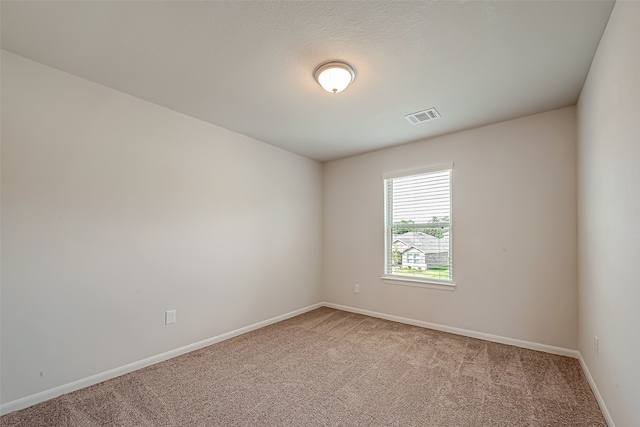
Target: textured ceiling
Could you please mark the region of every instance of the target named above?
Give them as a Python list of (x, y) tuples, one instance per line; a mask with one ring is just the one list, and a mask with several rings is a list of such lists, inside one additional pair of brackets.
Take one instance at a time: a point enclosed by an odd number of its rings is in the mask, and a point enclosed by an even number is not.
[[(325, 161), (575, 104), (612, 8), (613, 1), (424, 1), (408, 2), (371, 1), (313, 2), (240, 1), (236, 2), (87, 1), (1, 2), (1, 48), (59, 69), (313, 159)], [(333, 59), (347, 60), (359, 73), (353, 85), (336, 95), (322, 91), (311, 75), (318, 63)], [(434, 106), (443, 118), (416, 125), (409, 124), (402, 116)]]

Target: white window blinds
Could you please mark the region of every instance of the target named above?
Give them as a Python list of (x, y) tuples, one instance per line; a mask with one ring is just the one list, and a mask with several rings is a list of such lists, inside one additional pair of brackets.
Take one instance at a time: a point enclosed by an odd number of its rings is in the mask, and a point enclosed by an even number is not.
[(409, 276), (413, 279), (452, 282), (451, 213), (451, 164), (445, 167), (435, 168), (425, 172), (385, 179), (385, 275)]

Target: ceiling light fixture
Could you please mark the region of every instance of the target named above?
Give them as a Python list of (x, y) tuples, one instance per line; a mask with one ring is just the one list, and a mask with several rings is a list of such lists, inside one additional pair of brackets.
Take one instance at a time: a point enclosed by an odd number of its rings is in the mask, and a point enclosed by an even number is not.
[(341, 61), (331, 61), (320, 64), (313, 73), (316, 81), (327, 91), (333, 93), (337, 93), (342, 91), (348, 87), (354, 80), (356, 75), (355, 69), (350, 65)]

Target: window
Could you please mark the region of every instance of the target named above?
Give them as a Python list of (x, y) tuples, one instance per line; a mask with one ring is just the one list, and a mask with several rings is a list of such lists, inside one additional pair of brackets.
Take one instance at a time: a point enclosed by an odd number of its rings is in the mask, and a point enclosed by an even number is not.
[(420, 262), (419, 259), (419, 254), (417, 253), (410, 253), (408, 254), (407, 255), (407, 262), (409, 263), (416, 264)]
[(410, 174), (398, 174), (384, 177), (385, 197), (385, 275), (382, 279), (387, 283), (418, 285), (432, 284), (443, 285), (446, 289), (453, 286), (452, 276), (451, 201), (451, 181), (452, 165), (445, 165), (414, 172)]

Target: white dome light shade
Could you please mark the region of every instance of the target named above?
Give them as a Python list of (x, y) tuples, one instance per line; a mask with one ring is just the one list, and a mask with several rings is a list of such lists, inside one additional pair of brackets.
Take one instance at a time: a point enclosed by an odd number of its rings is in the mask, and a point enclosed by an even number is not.
[(343, 91), (355, 78), (355, 71), (353, 67), (346, 63), (333, 61), (333, 62), (324, 63), (317, 67), (314, 73), (314, 77), (319, 84), (327, 91), (333, 93), (337, 93)]

